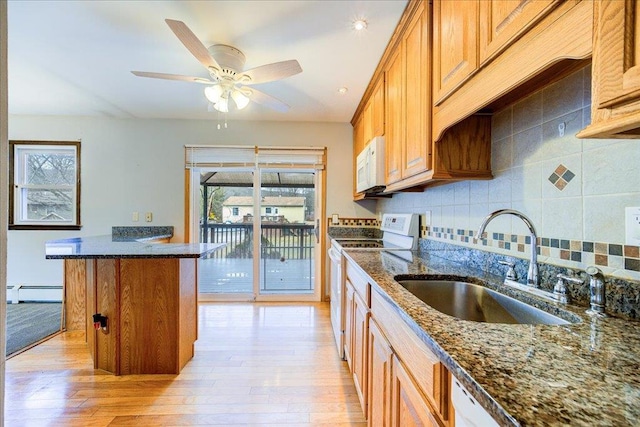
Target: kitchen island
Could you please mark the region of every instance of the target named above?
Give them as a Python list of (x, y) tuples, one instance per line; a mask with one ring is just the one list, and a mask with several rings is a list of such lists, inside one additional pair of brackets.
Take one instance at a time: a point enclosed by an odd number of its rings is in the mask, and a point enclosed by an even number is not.
[[(225, 244), (197, 244), (157, 243), (154, 239), (139, 240), (106, 236), (95, 236), (46, 241), (45, 250), (46, 259), (64, 259), (64, 324), (67, 331), (83, 331), (96, 368), (118, 375), (139, 374), (177, 374), (193, 356), (197, 332), (197, 307), (198, 259), (220, 248)], [(94, 325), (94, 314), (104, 318), (103, 324)]]

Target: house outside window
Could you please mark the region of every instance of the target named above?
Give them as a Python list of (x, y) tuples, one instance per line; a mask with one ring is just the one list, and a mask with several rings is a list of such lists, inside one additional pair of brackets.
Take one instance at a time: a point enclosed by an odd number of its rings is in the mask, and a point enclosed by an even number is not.
[(270, 207), (266, 207), (265, 209), (265, 213), (268, 214), (272, 214), (272, 208)]
[(234, 216), (238, 216), (239, 214), (239, 208), (237, 207), (233, 207), (232, 210), (232, 215)]
[(80, 219), (80, 142), (10, 141), (10, 192), (9, 229), (77, 230), (81, 228)]

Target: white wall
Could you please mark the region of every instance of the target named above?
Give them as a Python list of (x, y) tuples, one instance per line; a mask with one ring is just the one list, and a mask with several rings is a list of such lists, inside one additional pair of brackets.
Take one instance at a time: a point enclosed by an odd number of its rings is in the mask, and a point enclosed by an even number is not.
[[(184, 234), (184, 144), (291, 146), (328, 146), (327, 187), (327, 214), (337, 213), (345, 217), (375, 217), (375, 204), (359, 204), (352, 202), (352, 128), (349, 123), (231, 122), (226, 130), (217, 130), (215, 121), (187, 120), (129, 120), (81, 117), (9, 116), (9, 140), (81, 140), (81, 216), (83, 227), (81, 231), (9, 231), (8, 236), (8, 287), (15, 284), (38, 285), (60, 285), (62, 281), (62, 261), (44, 259), (44, 244), (46, 240), (77, 236), (105, 235), (110, 233), (113, 225), (172, 225), (176, 228), (174, 241), (182, 241)], [(153, 212), (153, 223), (145, 223), (143, 212)], [(141, 221), (136, 223), (131, 220), (133, 210), (140, 212)]]

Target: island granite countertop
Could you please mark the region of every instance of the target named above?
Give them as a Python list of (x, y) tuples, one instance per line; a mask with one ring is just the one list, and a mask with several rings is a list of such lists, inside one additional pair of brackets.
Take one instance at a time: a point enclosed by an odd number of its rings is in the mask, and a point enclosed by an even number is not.
[[(400, 315), (421, 339), (434, 351), (447, 368), (494, 418), (502, 426), (548, 426), (552, 425), (611, 426), (640, 425), (640, 322), (613, 317), (593, 318), (585, 314), (585, 308), (546, 302), (518, 291), (504, 288), (500, 277), (447, 260), (414, 251), (413, 261), (385, 262), (386, 252), (343, 250), (346, 257), (357, 264), (370, 278), (372, 286), (396, 307)], [(433, 274), (443, 279), (463, 277), (527, 302), (579, 323), (565, 325), (516, 325), (482, 323), (462, 320), (441, 313), (421, 301), (394, 280), (399, 273), (407, 276)]]
[(45, 246), (45, 259), (80, 259), (111, 258), (199, 258), (224, 246), (225, 243), (208, 244), (170, 243), (152, 243), (148, 237), (140, 239), (132, 238), (128, 240), (121, 237), (113, 237), (109, 235), (102, 236), (80, 237), (46, 241)]

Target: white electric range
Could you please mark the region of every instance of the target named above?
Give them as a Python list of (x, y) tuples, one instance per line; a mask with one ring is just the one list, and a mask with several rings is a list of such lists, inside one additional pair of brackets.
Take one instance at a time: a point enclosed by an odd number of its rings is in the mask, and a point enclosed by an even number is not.
[(381, 228), (383, 238), (332, 238), (331, 246), (328, 252), (331, 261), (330, 280), (330, 298), (332, 327), (340, 356), (344, 359), (344, 336), (346, 315), (345, 310), (345, 283), (342, 272), (342, 250), (347, 249), (370, 251), (395, 251), (399, 254), (404, 254), (403, 258), (411, 256), (409, 251), (417, 249), (419, 234), (419, 223), (417, 214), (383, 214)]

